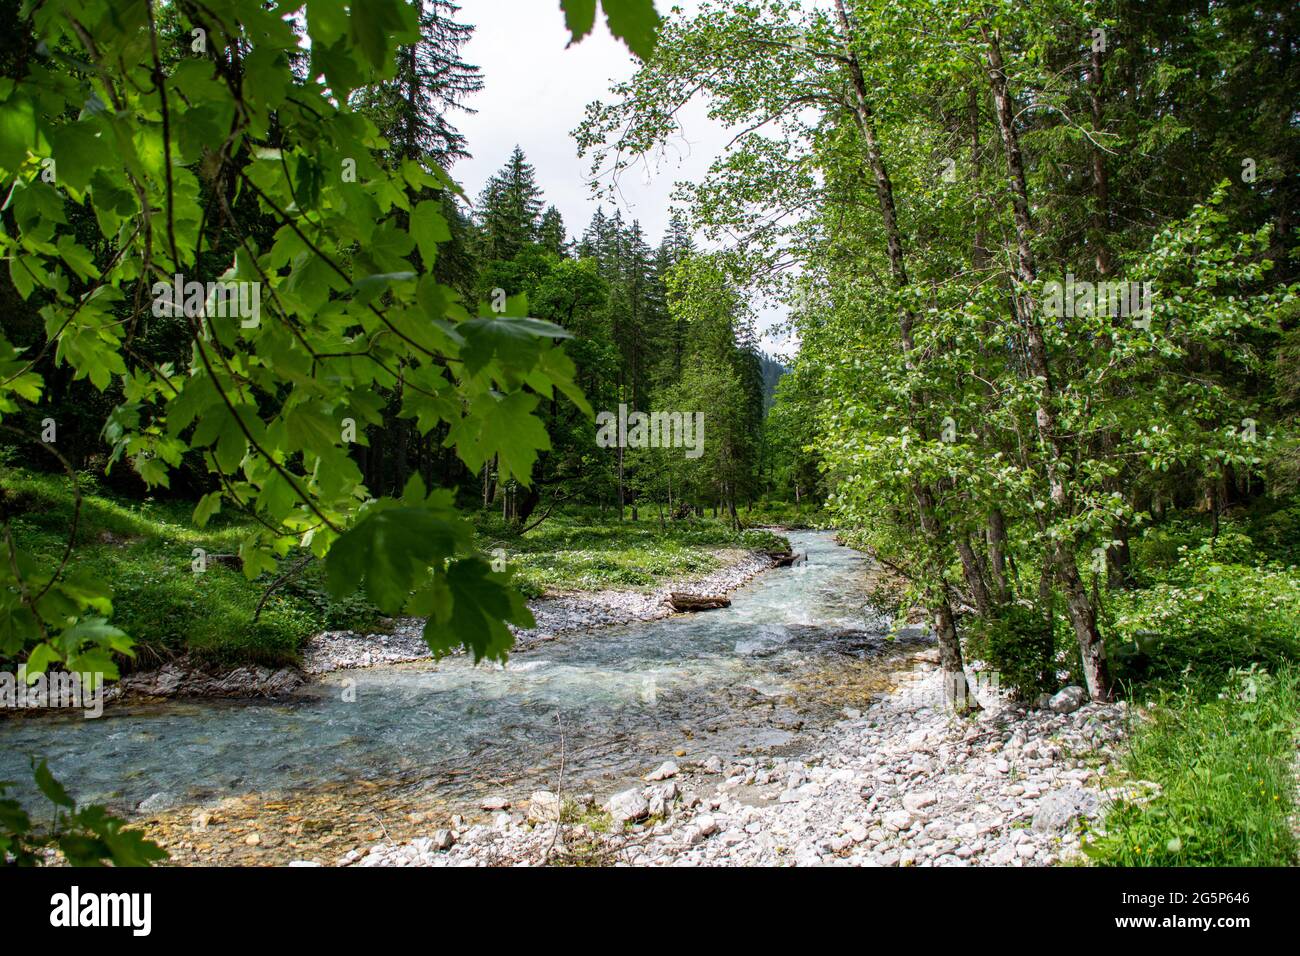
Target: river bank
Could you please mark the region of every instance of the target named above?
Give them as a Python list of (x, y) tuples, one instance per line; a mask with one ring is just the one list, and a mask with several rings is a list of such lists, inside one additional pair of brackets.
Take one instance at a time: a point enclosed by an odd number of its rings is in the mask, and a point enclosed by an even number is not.
[[(155, 669), (129, 674), (105, 691), (106, 702), (177, 698), (279, 698), (295, 693), (306, 682), (337, 671), (426, 660), (432, 656), (422, 634), (423, 621), (412, 618), (396, 619), (390, 632), (325, 631), (311, 637), (303, 648), (301, 666), (276, 669), (254, 666), (220, 670), (184, 657)], [(594, 591), (561, 591), (528, 601), (537, 625), (529, 629), (510, 627), (516, 638), (516, 653), (574, 631), (663, 619), (675, 613), (665, 602), (671, 592), (705, 595), (728, 594), (776, 564), (763, 553), (738, 549), (721, 549), (711, 552), (721, 566), (705, 574), (680, 576), (648, 591), (605, 589)]]
[[(671, 592), (701, 595), (728, 594), (776, 564), (772, 559), (760, 553), (736, 549), (724, 549), (711, 552), (722, 566), (706, 574), (682, 576), (648, 591), (616, 589), (559, 591), (527, 602), (537, 624), (532, 628), (509, 627), (515, 636), (515, 652), (525, 651), (560, 635), (576, 631), (663, 619), (675, 613), (666, 602)], [(421, 633), (422, 621), (403, 618), (390, 634), (359, 635), (354, 632), (327, 632), (313, 637), (304, 651), (302, 669), (307, 674), (317, 675), (345, 669), (428, 659), (431, 655)]]
[[(1126, 704), (1080, 704), (1077, 693), (1063, 692), (1049, 709), (1025, 710), (995, 696), (983, 695), (984, 710), (973, 720), (954, 718), (939, 705), (942, 690), (933, 652), (922, 652), (894, 688), (861, 713), (850, 709), (806, 759), (709, 759), (689, 764), (666, 763), (650, 771), (642, 785), (596, 800), (589, 796), (535, 792), (527, 805), (500, 809), (489, 820), (457, 830), (441, 829), (405, 843), (384, 842), (338, 860), (343, 865), (384, 866), (529, 865), (599, 863), (614, 865), (841, 865), (892, 866), (1048, 865), (1078, 859), (1081, 831), (1119, 791), (1101, 786), (1125, 733)], [(1154, 787), (1140, 784), (1123, 789), (1126, 796), (1145, 795)]]
[[(568, 618), (539, 619), (538, 635), (506, 665), (474, 665), (462, 656), (323, 672), (284, 701), (175, 701), (123, 707), (103, 721), (16, 721), (6, 729), (8, 750), (44, 752), (80, 795), (126, 809), (179, 865), (394, 864), (468, 865), (610, 862), (646, 864), (996, 862), (1049, 863), (1070, 852), (1073, 822), (1096, 812), (1104, 797), (1096, 787), (1123, 732), (1123, 706), (1083, 704), (1076, 692), (1065, 693), (1058, 712), (1017, 710), (982, 687), (985, 709), (975, 721), (950, 717), (942, 707), (933, 641), (924, 626), (898, 627), (870, 603), (868, 560), (822, 533), (795, 533), (792, 542), (808, 561), (752, 578), (722, 611), (670, 616), (647, 601), (621, 610), (655, 617), (594, 630), (563, 628)], [(736, 579), (755, 569), (731, 562)], [(696, 585), (717, 588), (720, 580), (706, 575)]]

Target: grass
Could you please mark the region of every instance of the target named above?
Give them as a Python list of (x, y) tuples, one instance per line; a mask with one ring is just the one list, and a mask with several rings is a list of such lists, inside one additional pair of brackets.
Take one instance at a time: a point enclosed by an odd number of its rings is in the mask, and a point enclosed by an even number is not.
[(1160, 794), (1147, 802), (1118, 802), (1106, 811), (1101, 834), (1085, 845), (1085, 851), (1097, 864), (1113, 866), (1291, 866), (1300, 862), (1291, 816), (1296, 813), (1295, 767), (1300, 729), (1300, 666), (1290, 663), (1273, 675), (1255, 668), (1235, 672), (1221, 695), (1205, 701), (1189, 689), (1163, 696), (1133, 734), (1119, 780), (1157, 782), (1161, 787)]
[(822, 509), (820, 503), (805, 501), (799, 505), (792, 502), (776, 500), (765, 500), (755, 504), (752, 508), (742, 508), (740, 514), (743, 522), (748, 525), (770, 525), (796, 529), (822, 529), (832, 527), (832, 517)]
[[(201, 548), (210, 554), (233, 553), (248, 528), (246, 522), (218, 514), (206, 529), (196, 529), (191, 522), (193, 504), (181, 501), (128, 501), (102, 492), (91, 478), (82, 483), (83, 501), (72, 560), (78, 568), (112, 584), (114, 622), (136, 641), (136, 657), (124, 670), (151, 666), (187, 651), (204, 663), (227, 665), (256, 664), (277, 667), (297, 661), (300, 646), (312, 633), (329, 628), (375, 628), (379, 620), (377, 612), (360, 599), (334, 601), (325, 594), (322, 567), (315, 561), (297, 578), (271, 595), (256, 622), (253, 615), (270, 578), (249, 582), (238, 569), (210, 562), (203, 574), (192, 571), (193, 548)], [(64, 549), (75, 502), (68, 481), (60, 476), (9, 470), (3, 479), (16, 543), (47, 567), (56, 565)]]
[(669, 523), (662, 530), (654, 515), (643, 515), (640, 521), (618, 521), (614, 512), (578, 508), (552, 517), (522, 537), (514, 533), (496, 517), (478, 516), (479, 537), (485, 550), (502, 549), (521, 589), (530, 597), (561, 590), (598, 590), (606, 588), (650, 590), (674, 577), (707, 573), (721, 566), (713, 551), (730, 548), (784, 550), (789, 546), (784, 539), (765, 531), (751, 530), (734, 533), (723, 520), (697, 518)]
[[(314, 561), (272, 594), (255, 621), (254, 612), (273, 576), (249, 582), (238, 568), (209, 561), (203, 574), (192, 571), (193, 549), (202, 548), (210, 555), (236, 552), (251, 520), (238, 513), (216, 515), (203, 530), (192, 525), (193, 502), (157, 499), (131, 500), (109, 494), (91, 477), (82, 478), (83, 501), (72, 560), (76, 567), (112, 584), (113, 622), (136, 641), (136, 660), (122, 662), (122, 672), (150, 667), (187, 652), (202, 662), (226, 667), (253, 664), (276, 667), (295, 663), (307, 638), (324, 629), (380, 630), (386, 622), (360, 594), (338, 601), (325, 591), (323, 563)], [(733, 532), (724, 522), (705, 518), (670, 523), (664, 532), (653, 519), (619, 522), (591, 508), (555, 515), (522, 538), (506, 528), (494, 514), (475, 517), (483, 549), (503, 548), (525, 594), (534, 597), (553, 590), (648, 589), (676, 576), (705, 573), (720, 566), (713, 552), (723, 548), (785, 548), (785, 540), (762, 531)], [(66, 477), (10, 468), (4, 471), (3, 486), (17, 545), (46, 567), (56, 566), (64, 551), (75, 499)], [(285, 569), (299, 560), (296, 551), (281, 562)]]

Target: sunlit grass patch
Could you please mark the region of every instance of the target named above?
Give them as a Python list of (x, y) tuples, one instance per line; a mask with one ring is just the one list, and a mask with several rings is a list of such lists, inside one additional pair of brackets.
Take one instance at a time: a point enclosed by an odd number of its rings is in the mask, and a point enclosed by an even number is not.
[(722, 563), (715, 552), (727, 549), (783, 550), (788, 546), (785, 540), (768, 532), (749, 530), (736, 533), (723, 520), (703, 519), (669, 522), (662, 528), (656, 518), (647, 515), (640, 520), (619, 522), (613, 514), (590, 509), (551, 518), (523, 536), (513, 533), (495, 518), (479, 518), (480, 537), (485, 550), (502, 549), (523, 591), (531, 596), (558, 591), (582, 591), (609, 588), (651, 590), (674, 578), (704, 574), (718, 569)]
[(1167, 695), (1153, 706), (1146, 721), (1136, 728), (1122, 768), (1122, 780), (1156, 782), (1161, 788), (1156, 797), (1113, 804), (1104, 817), (1104, 835), (1093, 835), (1085, 845), (1085, 852), (1099, 864), (1121, 866), (1288, 866), (1297, 864), (1297, 841), (1292, 825), (1296, 802), (1294, 773), (1300, 727), (1300, 667), (1288, 664), (1274, 676), (1255, 669), (1235, 672), (1220, 698), (1199, 702), (1190, 690)]

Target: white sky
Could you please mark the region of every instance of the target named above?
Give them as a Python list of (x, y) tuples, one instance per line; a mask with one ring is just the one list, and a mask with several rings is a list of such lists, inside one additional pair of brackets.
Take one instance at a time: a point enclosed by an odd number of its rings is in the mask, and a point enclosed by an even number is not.
[[(481, 67), (485, 88), (469, 101), (477, 113), (455, 115), (451, 121), (466, 136), (472, 157), (457, 162), (451, 171), (473, 201), (490, 176), (501, 168), (517, 143), (533, 166), (545, 200), (560, 210), (569, 236), (579, 238), (600, 204), (611, 215), (616, 205), (607, 195), (595, 199), (588, 181), (590, 158), (580, 159), (571, 132), (581, 123), (587, 103), (605, 97), (611, 84), (628, 78), (635, 72), (637, 62), (624, 45), (609, 34), (599, 10), (595, 31), (581, 42), (565, 48), (569, 38), (558, 0), (462, 0), (458, 19), (477, 28), (463, 51), (464, 61)], [(674, 183), (699, 180), (730, 138), (724, 128), (707, 117), (703, 103), (696, 103), (678, 115), (683, 128), (652, 170), (639, 166), (620, 177), (617, 204), (626, 220), (638, 219), (651, 247), (659, 243), (668, 222)], [(759, 319), (763, 347), (770, 353), (791, 351), (791, 343), (775, 340), (768, 330), (781, 317), (776, 310), (764, 310)], [(675, 0), (688, 14), (698, 7), (696, 0)], [(655, 0), (661, 14), (666, 14), (674, 0)]]
[[(473, 200), (489, 177), (502, 166), (517, 143), (535, 168), (546, 202), (558, 206), (570, 236), (580, 236), (598, 206), (586, 182), (591, 160), (579, 158), (570, 132), (581, 123), (587, 103), (605, 96), (611, 84), (634, 74), (637, 60), (606, 30), (603, 14), (598, 12), (596, 29), (583, 41), (565, 49), (569, 38), (558, 0), (463, 0), (459, 20), (477, 27), (463, 57), (483, 70), (485, 89), (469, 101), (478, 113), (454, 117), (454, 124), (466, 137), (472, 158), (458, 162), (452, 171)], [(701, 105), (684, 115), (685, 138), (674, 145), (683, 162), (665, 161), (647, 184), (643, 170), (622, 176), (620, 204), (625, 219), (639, 219), (651, 245), (658, 244), (668, 220), (673, 182), (700, 178), (728, 138), (720, 126), (708, 120)], [(691, 0), (677, 0), (688, 12), (697, 5)], [(658, 0), (657, 6), (665, 13), (670, 3)], [(606, 214), (613, 212), (613, 204), (606, 198)]]

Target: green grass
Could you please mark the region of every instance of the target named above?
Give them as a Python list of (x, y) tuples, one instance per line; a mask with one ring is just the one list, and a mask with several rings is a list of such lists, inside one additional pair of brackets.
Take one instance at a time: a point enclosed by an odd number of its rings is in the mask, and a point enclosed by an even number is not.
[(766, 500), (755, 504), (753, 508), (741, 509), (740, 514), (742, 521), (749, 526), (768, 525), (794, 529), (815, 528), (828, 528), (832, 526), (832, 518), (822, 508), (820, 502), (804, 500), (799, 506), (792, 502)]
[(722, 521), (708, 518), (671, 522), (662, 530), (655, 515), (643, 515), (639, 521), (618, 521), (613, 511), (602, 514), (598, 509), (574, 509), (551, 517), (523, 537), (513, 533), (497, 517), (479, 516), (478, 525), (481, 543), (485, 550), (502, 549), (522, 591), (531, 597), (562, 590), (597, 590), (606, 588), (649, 590), (674, 577), (707, 573), (718, 568), (720, 563), (712, 551), (729, 548), (785, 550), (786, 540), (768, 532), (752, 530), (735, 533)]
[[(186, 652), (203, 662), (223, 666), (250, 664), (281, 666), (297, 662), (302, 645), (312, 634), (327, 629), (377, 630), (385, 622), (360, 594), (339, 601), (326, 594), (322, 562), (314, 561), (271, 595), (256, 622), (253, 614), (273, 575), (248, 582), (238, 569), (209, 561), (205, 572), (196, 575), (191, 567), (193, 548), (203, 548), (209, 555), (235, 553), (251, 521), (238, 512), (217, 514), (203, 530), (192, 525), (192, 502), (149, 499), (138, 501), (115, 497), (90, 477), (82, 479), (83, 498), (72, 565), (112, 585), (113, 622), (136, 641), (136, 659), (121, 662), (122, 672), (153, 666)], [(785, 540), (761, 531), (732, 532), (722, 521), (702, 518), (670, 523), (663, 532), (655, 519), (619, 523), (611, 513), (573, 509), (548, 520), (521, 538), (491, 514), (475, 517), (483, 549), (503, 548), (524, 592), (532, 597), (555, 590), (649, 589), (673, 577), (709, 572), (720, 565), (712, 551), (724, 548), (785, 548)], [(67, 478), (10, 468), (3, 475), (6, 502), (18, 546), (52, 569), (63, 556), (75, 497)], [(284, 569), (297, 562), (301, 554), (293, 552), (282, 561)]]
[[(112, 585), (114, 622), (136, 641), (136, 660), (125, 664), (123, 671), (151, 666), (188, 651), (204, 662), (226, 665), (255, 663), (273, 667), (295, 662), (302, 643), (314, 632), (329, 628), (373, 628), (379, 614), (360, 599), (334, 601), (325, 595), (321, 565), (317, 561), (270, 597), (256, 622), (253, 612), (271, 578), (248, 582), (239, 570), (211, 562), (200, 575), (191, 570), (193, 548), (202, 548), (209, 554), (234, 553), (248, 528), (246, 522), (219, 515), (203, 530), (191, 524), (192, 504), (180, 501), (126, 501), (101, 492), (91, 478), (82, 482), (83, 498), (72, 565)], [(9, 470), (3, 478), (17, 544), (47, 566), (56, 566), (65, 546), (75, 498), (65, 477)]]
[(1202, 693), (1217, 691), (1231, 670), (1253, 664), (1273, 670), (1300, 658), (1300, 566), (1279, 564), (1258, 548), (1250, 537), (1235, 531), (1224, 531), (1217, 540), (1181, 544), (1166, 566), (1148, 570), (1149, 586), (1115, 593), (1102, 609), (1114, 674), (1121, 681), (1172, 690), (1198, 684)]
[(1273, 675), (1256, 669), (1236, 671), (1221, 696), (1200, 700), (1190, 689), (1163, 696), (1135, 730), (1117, 782), (1147, 780), (1161, 784), (1161, 793), (1147, 803), (1128, 802), (1113, 804), (1104, 815), (1104, 836), (1093, 837), (1084, 850), (1097, 864), (1115, 866), (1288, 866), (1300, 863), (1290, 817), (1296, 812), (1294, 769), (1300, 735), (1300, 667), (1290, 663)]

